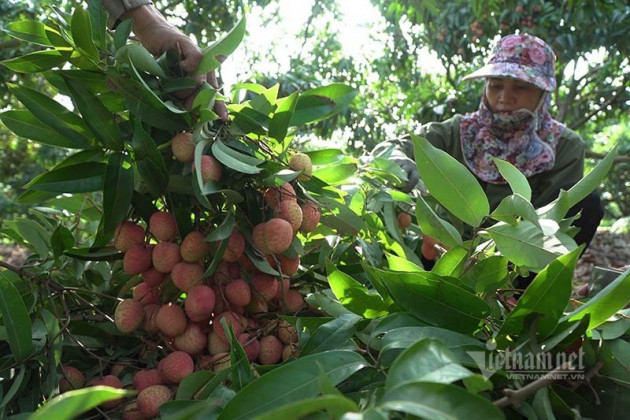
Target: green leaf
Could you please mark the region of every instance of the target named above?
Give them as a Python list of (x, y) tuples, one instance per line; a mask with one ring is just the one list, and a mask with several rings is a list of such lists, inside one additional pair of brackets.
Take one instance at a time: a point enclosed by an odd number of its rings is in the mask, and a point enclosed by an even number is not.
[(326, 261), (326, 265), (328, 276), (328, 281), (334, 294), (340, 302), (348, 309), (356, 314), (368, 319), (373, 319), (382, 317), (388, 314), (388, 306), (378, 294), (374, 293), (370, 293), (366, 287), (338, 269), (330, 262), (330, 261)]
[(100, 191), (103, 186), (103, 179), (106, 167), (105, 163), (91, 162), (87, 162), (63, 167), (49, 171), (36, 177), (28, 183), (25, 187), (33, 190), (63, 193), (74, 193)]
[(478, 181), (468, 169), (447, 153), (432, 146), (429, 141), (421, 137), (411, 135), (414, 143), (414, 154), (419, 174), (432, 196), (453, 215), (468, 224), (474, 227), (480, 226), (483, 220), (489, 213), (489, 205), (488, 200)]
[(223, 164), (228, 167), (238, 172), (249, 174), (256, 174), (262, 171), (262, 169), (252, 165), (257, 161), (250, 156), (237, 151), (231, 148), (219, 139), (212, 144), (211, 148), (213, 156)]
[(110, 155), (105, 172), (103, 192), (103, 209), (104, 231), (108, 233), (113, 233), (116, 226), (126, 218), (132, 199), (134, 187), (134, 174), (130, 163), (127, 156), (120, 152)]
[(98, 51), (93, 41), (91, 24), (88, 12), (81, 7), (77, 7), (74, 12), (71, 19), (71, 29), (74, 42), (77, 48), (90, 59), (98, 60)]
[(21, 86), (11, 84), (7, 84), (10, 90), (17, 98), (37, 119), (46, 124), (59, 133), (67, 137), (68, 141), (73, 143), (76, 148), (88, 149), (93, 147), (89, 139), (86, 134), (89, 131), (84, 121), (78, 116), (71, 112), (63, 106), (47, 96), (33, 89)]
[(446, 384), (455, 382), (474, 375), (474, 373), (461, 366), (442, 341), (431, 339), (422, 339), (404, 351), (394, 362), (389, 370), (386, 383), (387, 392), (393, 392), (394, 388), (414, 382), (433, 382)]
[(329, 117), (339, 112), (349, 106), (357, 94), (356, 90), (344, 84), (333, 84), (308, 90), (302, 93), (299, 98), (291, 122), (291, 126), (299, 126), (308, 123), (316, 122)]
[(457, 246), (463, 244), (463, 240), (460, 234), (454, 226), (439, 217), (429, 206), (426, 202), (423, 197), (419, 196), (416, 205), (416, 218), (422, 232), (436, 239), (441, 243), (450, 247)]
[(235, 50), (242, 40), (245, 33), (246, 25), (246, 20), (244, 15), (231, 30), (212, 44), (202, 50), (203, 57), (194, 75), (199, 75), (207, 73), (214, 70), (219, 67), (220, 63), (216, 56), (222, 56), (227, 57)]
[(359, 216), (347, 207), (346, 205), (327, 197), (319, 197), (318, 200), (321, 203), (322, 207), (328, 209), (333, 215), (329, 215), (323, 214), (321, 218), (321, 223), (336, 229), (342, 234), (355, 234), (364, 229), (365, 229), (365, 221)]
[(82, 115), (86, 123), (103, 146), (110, 149), (119, 150), (123, 149), (123, 141), (119, 126), (115, 118), (115, 114), (109, 111), (98, 98), (98, 97), (85, 88), (81, 82), (74, 79), (65, 79), (75, 104)]
[(127, 44), (119, 48), (115, 56), (116, 60), (123, 62), (130, 63), (138, 70), (146, 72), (161, 78), (166, 78), (168, 77), (161, 66), (158, 63), (150, 52), (140, 44), (132, 43), (134, 44)]
[(71, 248), (74, 244), (74, 238), (70, 230), (64, 226), (60, 224), (53, 232), (50, 239), (51, 247), (54, 256), (58, 257), (62, 255), (64, 251)]
[(391, 271), (414, 272), (421, 272), (425, 271), (424, 268), (417, 265), (411, 262), (404, 258), (399, 257), (390, 253), (385, 253), (388, 263), (389, 268)]
[(297, 91), (282, 100), (273, 116), (269, 125), (269, 136), (275, 139), (279, 142), (282, 143), (286, 137), (289, 126), (294, 113), (299, 95)]
[(458, 246), (450, 249), (441, 257), (438, 260), (431, 271), (436, 274), (442, 276), (459, 277), (468, 259), (468, 251), (465, 247)]
[(19, 21), (11, 22), (6, 25), (4, 32), (5, 32), (14, 38), (38, 45), (47, 46), (52, 46), (46, 34), (46, 29), (52, 30), (52, 28), (48, 27), (39, 21), (27, 20), (21, 20)]
[(313, 166), (326, 165), (336, 163), (342, 161), (346, 156), (341, 150), (337, 149), (322, 149), (317, 151), (305, 152), (311, 159)]
[(427, 272), (416, 273), (390, 272), (379, 270), (372, 270), (379, 274), (394, 300), (400, 307), (410, 312), (427, 323), (465, 333), (470, 333), (476, 330), (481, 320), (489, 310), (488, 304), (473, 294), (459, 287), (442, 280), (437, 275)]
[(544, 243), (544, 236), (542, 230), (537, 226), (528, 221), (520, 221), (514, 226), (500, 222), (486, 230), (495, 243), (501, 254), (517, 265), (522, 266), (535, 271), (539, 271), (546, 266), (558, 256), (545, 248)]
[(626, 393), (627, 389), (630, 384), (630, 343), (622, 339), (616, 339), (614, 340), (606, 341), (601, 351), (601, 356), (605, 363), (602, 369), (601, 373), (617, 383), (626, 387)]
[(135, 392), (104, 386), (95, 386), (66, 392), (50, 400), (35, 412), (28, 420), (70, 419), (78, 417), (103, 403), (136, 394)]
[(223, 240), (229, 238), (233, 231), (235, 226), (235, 216), (233, 212), (228, 212), (226, 216), (218, 227), (215, 229), (205, 238), (207, 242), (213, 242)]
[(307, 342), (301, 347), (300, 352), (301, 356), (324, 352), (328, 350), (335, 350), (347, 345), (349, 341), (357, 330), (357, 324), (363, 319), (353, 314), (344, 314), (337, 317), (337, 318), (318, 327), (311, 335)]
[(478, 293), (496, 290), (497, 287), (507, 278), (508, 272), (508, 267), (509, 259), (503, 256), (493, 255), (474, 264), (470, 270), (465, 273), (460, 277), (461, 281), (474, 289)]
[(376, 406), (386, 410), (403, 412), (411, 415), (434, 420), (448, 420), (469, 418), (476, 419), (504, 419), (505, 417), (501, 410), (486, 399), (471, 393), (458, 386), (447, 384), (416, 382), (392, 389), (388, 389), (386, 393)]
[(88, 261), (111, 261), (115, 260), (122, 259), (123, 255), (119, 251), (112, 247), (99, 247), (97, 248), (75, 248), (68, 251), (64, 252), (64, 255), (81, 260)]
[(43, 144), (56, 147), (73, 148), (83, 148), (84, 145), (80, 145), (70, 140), (65, 136), (57, 132), (48, 125), (43, 123), (28, 110), (10, 110), (0, 114), (0, 119), (11, 131), (17, 135), (34, 141)]
[[(3, 397), (0, 407), (5, 408), (15, 397), (17, 393), (21, 390), (23, 385), (25, 385), (24, 382), (25, 377), (30, 378), (31, 373), (29, 367), (22, 365), (19, 370), (17, 374), (12, 378), (12, 382), (10, 387), (6, 393)], [(28, 377), (26, 376), (27, 370), (29, 374)]]
[(301, 400), (288, 404), (276, 409), (257, 416), (255, 420), (277, 420), (281, 419), (285, 420), (310, 418), (310, 415), (323, 411), (337, 410), (342, 413), (353, 412), (358, 412), (359, 410), (356, 404), (351, 400), (342, 396), (332, 395), (324, 395), (309, 399)]
[(22, 297), (16, 288), (14, 284), (23, 281), (18, 275), (10, 271), (0, 272), (0, 309), (2, 313), (2, 320), (7, 333), (9, 345), (14, 358), (19, 363), (27, 359), (31, 354), (33, 348), (32, 341), (32, 331), (30, 318)]
[(590, 315), (590, 320), (588, 329), (589, 331), (604, 323), (607, 319), (630, 302), (630, 270), (627, 270), (618, 277), (585, 304), (565, 316), (562, 320), (577, 320), (588, 314)]
[(528, 221), (537, 226), (540, 226), (539, 218), (532, 204), (520, 195), (515, 194), (504, 198), (494, 211), (490, 215), (493, 219), (511, 224), (512, 225), (516, 225), (518, 221), (517, 217), (521, 217), (524, 220)]
[(24, 219), (18, 219), (13, 223), (16, 229), (26, 242), (32, 246), (34, 250), (41, 258), (45, 258), (50, 253), (49, 235), (48, 231), (34, 220)]
[(318, 178), (327, 183), (334, 185), (340, 183), (346, 183), (347, 179), (353, 176), (358, 169), (356, 163), (344, 163), (346, 164), (328, 165), (313, 170), (313, 176)]
[(43, 51), (38, 51), (11, 59), (0, 61), (0, 63), (13, 72), (22, 73), (36, 73), (45, 71), (61, 65), (66, 62), (67, 56), (62, 54), (55, 50), (47, 50)]
[(573, 274), (577, 260), (582, 250), (582, 246), (568, 254), (557, 258), (538, 274), (519, 299), (516, 306), (508, 315), (499, 332), (499, 337), (504, 337), (508, 335), (521, 333), (527, 317), (532, 314), (538, 314), (543, 315), (538, 319), (537, 330), (541, 338), (545, 338), (555, 329), (571, 295)]
[(531, 201), (531, 188), (527, 179), (517, 168), (508, 162), (495, 157), (491, 157), (503, 177), (508, 183), (514, 194), (519, 194), (528, 201)]
[(132, 19), (126, 19), (120, 22), (116, 28), (114, 36), (114, 47), (118, 52), (122, 47), (126, 45), (128, 39), (130, 34), (131, 34), (133, 21)]
[(152, 137), (145, 131), (139, 119), (134, 120), (134, 129), (132, 141), (132, 147), (134, 151), (135, 163), (136, 167), (141, 178), (146, 184), (153, 195), (157, 197), (161, 196), (167, 188), (169, 181), (169, 176), (164, 159)]
[(322, 370), (330, 381), (336, 385), (367, 365), (363, 357), (353, 351), (341, 350), (333, 350), (312, 354), (279, 366), (244, 387), (225, 407), (219, 416), (219, 420), (251, 419), (258, 415), (296, 401), (315, 397), (319, 394), (320, 370)]

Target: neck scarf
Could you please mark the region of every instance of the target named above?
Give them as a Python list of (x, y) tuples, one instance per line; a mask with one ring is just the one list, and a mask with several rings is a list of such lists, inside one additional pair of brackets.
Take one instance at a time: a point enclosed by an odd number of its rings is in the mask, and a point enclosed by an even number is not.
[(494, 184), (506, 184), (505, 180), (499, 172), (492, 159), (494, 157), (504, 160), (512, 164), (527, 177), (552, 169), (555, 162), (555, 154), (557, 141), (565, 126), (555, 120), (549, 115), (550, 95), (545, 93), (534, 112), (524, 109), (506, 112), (493, 112), (487, 106), (484, 93), (478, 111), (464, 115), (460, 123), (460, 139), (465, 162), (472, 172), (483, 181)]

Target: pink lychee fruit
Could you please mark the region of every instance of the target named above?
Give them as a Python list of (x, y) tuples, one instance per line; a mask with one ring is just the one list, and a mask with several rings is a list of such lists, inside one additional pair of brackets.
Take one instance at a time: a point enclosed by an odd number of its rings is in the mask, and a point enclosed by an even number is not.
[(116, 249), (120, 251), (125, 252), (134, 245), (141, 245), (144, 243), (145, 231), (142, 227), (135, 223), (128, 221), (124, 221), (117, 226), (115, 230), (113, 244)]
[(143, 306), (151, 304), (155, 304), (159, 302), (161, 297), (161, 292), (159, 287), (150, 287), (146, 282), (141, 282), (134, 287), (133, 292), (133, 299), (140, 302)]
[(247, 333), (241, 333), (238, 337), (238, 341), (242, 346), (245, 353), (249, 361), (253, 362), (258, 356), (260, 348), (260, 344), (256, 337), (251, 335)]
[(183, 379), (194, 371), (194, 363), (192, 357), (187, 353), (183, 351), (174, 351), (165, 357), (162, 364), (160, 366), (160, 372), (165, 381), (171, 383), (180, 383)]
[(85, 377), (83, 373), (75, 367), (66, 365), (62, 369), (62, 376), (59, 385), (60, 393), (76, 389), (82, 388), (85, 383)]
[(259, 363), (265, 365), (270, 365), (278, 363), (281, 359), (284, 346), (282, 342), (276, 337), (272, 335), (268, 335), (263, 337), (259, 340), (260, 344), (260, 348), (258, 358)]
[(221, 353), (230, 351), (230, 346), (228, 342), (220, 337), (212, 330), (208, 335), (207, 345), (207, 349), (209, 354), (214, 355)]
[(177, 349), (185, 352), (191, 355), (196, 355), (201, 353), (206, 348), (207, 342), (207, 335), (203, 333), (201, 327), (197, 324), (193, 323), (189, 323), (185, 331), (174, 339), (174, 344)]
[(186, 316), (181, 307), (169, 302), (161, 307), (158, 311), (156, 317), (156, 323), (160, 332), (167, 337), (175, 337), (181, 334), (185, 331), (187, 324)]
[(153, 248), (152, 261), (153, 266), (158, 272), (165, 273), (170, 273), (173, 269), (175, 265), (181, 261), (180, 251), (180, 247), (178, 244), (171, 242), (160, 242)]
[(144, 330), (151, 334), (159, 332), (159, 329), (157, 325), (157, 313), (162, 306), (158, 304), (150, 304), (143, 307), (145, 315), (143, 325)]
[(303, 220), (302, 210), (300, 206), (297, 201), (289, 200), (284, 200), (280, 202), (280, 203), (278, 208), (275, 213), (276, 217), (278, 217), (287, 221), (291, 224), (293, 230), (293, 234), (297, 233), (297, 232), (301, 225)]
[(273, 210), (277, 209), (281, 201), (286, 200), (292, 200), (297, 201), (297, 197), (294, 189), (288, 182), (279, 187), (269, 188), (264, 192), (264, 199), (267, 205)]
[(277, 254), (286, 251), (291, 245), (293, 238), (293, 230), (291, 224), (285, 220), (280, 218), (273, 218), (266, 222), (256, 225), (252, 232), (252, 239), (257, 248), (265, 254)]
[(150, 386), (157, 385), (161, 385), (165, 383), (158, 369), (144, 369), (135, 373), (132, 380), (133, 386), (135, 390), (139, 392), (146, 388)]
[(186, 132), (178, 133), (172, 138), (171, 148), (173, 155), (177, 161), (184, 163), (188, 163), (193, 162), (194, 158), (195, 144), (192, 137), (192, 133)]
[(223, 260), (229, 262), (235, 262), (239, 260), (244, 253), (245, 247), (245, 239), (241, 232), (235, 229), (231, 234), (229, 239), (228, 244), (222, 257)]
[(161, 405), (173, 399), (173, 393), (166, 385), (152, 385), (142, 390), (138, 395), (136, 403), (142, 415), (148, 419), (156, 417), (159, 415)]
[(154, 287), (162, 285), (166, 277), (166, 273), (159, 272), (153, 267), (141, 273), (141, 277), (145, 283), (152, 287)]
[(139, 274), (149, 269), (152, 263), (152, 252), (153, 248), (143, 245), (132, 245), (125, 253), (123, 259), (123, 269), (126, 274), (131, 276)]
[(264, 299), (264, 300), (269, 301), (273, 299), (276, 295), (278, 291), (279, 286), (279, 282), (272, 276), (267, 274), (261, 273), (256, 273), (251, 280), (251, 285), (254, 291)]
[(251, 300), (251, 292), (249, 284), (245, 280), (241, 279), (234, 279), (225, 286), (224, 290), (225, 296), (231, 304), (243, 307), (249, 304)]
[(236, 337), (242, 332), (242, 327), (239, 316), (235, 312), (227, 311), (222, 313), (215, 315), (213, 322), (213, 329), (217, 336), (223, 340), (227, 341), (226, 331), (223, 326), (221, 322), (224, 318), (228, 326), (231, 326), (233, 330)]
[(319, 223), (321, 216), (320, 210), (316, 204), (312, 202), (308, 202), (301, 205), (303, 217), (302, 223), (300, 227), (300, 231), (306, 233), (313, 231)]
[(302, 294), (296, 289), (289, 289), (287, 293), (285, 294), (283, 304), (282, 306), (287, 313), (294, 313), (299, 311), (303, 308), (305, 303)]
[(201, 174), (202, 180), (204, 184), (210, 181), (216, 182), (220, 180), (222, 176), (223, 172), (223, 166), (217, 159), (212, 156), (207, 155), (203, 155), (201, 158)]
[(201, 321), (209, 317), (215, 307), (215, 302), (216, 298), (215, 293), (211, 287), (202, 284), (192, 287), (187, 293), (186, 299), (184, 302), (185, 312), (192, 321)]
[(197, 231), (192, 231), (186, 235), (182, 241), (180, 249), (182, 259), (187, 262), (195, 262), (201, 260), (208, 255), (209, 249), (209, 243), (205, 241), (205, 238), (201, 232)]
[(279, 254), (274, 256), (267, 256), (267, 259), (271, 266), (273, 268), (281, 271), (283, 275), (287, 276), (291, 276), (297, 273), (299, 267), (300, 261), (300, 257), (290, 258), (282, 254)]
[(150, 231), (158, 241), (165, 242), (173, 241), (177, 234), (177, 225), (175, 217), (173, 213), (162, 211), (157, 211), (152, 214), (149, 220), (149, 229)]
[(117, 329), (124, 334), (129, 334), (133, 332), (142, 325), (144, 318), (144, 312), (143, 305), (138, 301), (131, 299), (125, 299), (118, 304), (115, 310), (114, 318)]
[(290, 280), (288, 277), (284, 277), (280, 283), (279, 281), (278, 290), (275, 296), (275, 300), (280, 300), (284, 299), (285, 296), (289, 290), (290, 286)]
[(202, 283), (204, 272), (203, 267), (197, 263), (180, 262), (174, 266), (171, 275), (172, 280), (176, 287), (185, 292)]

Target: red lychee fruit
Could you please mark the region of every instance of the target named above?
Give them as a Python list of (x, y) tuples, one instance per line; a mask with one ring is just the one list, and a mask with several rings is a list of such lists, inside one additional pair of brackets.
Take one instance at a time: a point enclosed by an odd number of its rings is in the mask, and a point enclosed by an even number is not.
[(134, 287), (133, 292), (133, 299), (140, 302), (143, 306), (151, 304), (155, 304), (159, 302), (161, 297), (161, 292), (159, 287), (150, 287), (146, 282), (142, 282)]
[(310, 156), (299, 152), (292, 155), (289, 161), (289, 167), (294, 170), (303, 172), (299, 175), (298, 179), (303, 180), (311, 179), (313, 166)]
[(202, 284), (193, 287), (187, 292), (187, 296), (184, 303), (186, 315), (193, 321), (201, 321), (208, 318), (211, 314), (215, 306), (216, 297), (215, 293), (211, 287)]
[(145, 369), (139, 371), (135, 373), (132, 380), (134, 389), (139, 392), (146, 388), (150, 386), (157, 385), (161, 385), (165, 383), (158, 369)]
[(399, 213), (397, 216), (397, 222), (400, 228), (404, 230), (405, 229), (411, 225), (412, 219), (411, 215), (407, 213)]
[(76, 389), (82, 388), (85, 383), (85, 376), (81, 371), (74, 367), (65, 365), (62, 369), (62, 376), (59, 385), (60, 393)]
[(204, 184), (210, 181), (216, 182), (220, 180), (222, 176), (223, 172), (223, 167), (221, 163), (216, 159), (212, 156), (207, 155), (203, 155), (201, 158), (201, 174), (202, 180)]
[(177, 225), (175, 217), (173, 213), (162, 211), (157, 211), (152, 214), (149, 220), (149, 229), (150, 231), (158, 241), (165, 242), (170, 242), (177, 236)]
[(296, 289), (289, 289), (287, 293), (285, 294), (284, 299), (282, 306), (287, 313), (294, 313), (300, 311), (304, 306), (304, 299), (301, 293)]
[[(283, 275), (287, 276), (291, 276), (297, 273), (299, 267), (300, 261), (299, 256), (294, 259), (286, 256), (282, 254), (277, 254), (274, 261), (274, 256), (267, 256), (267, 259), (272, 268), (281, 271)], [(277, 260), (277, 264), (275, 260)]]
[(157, 325), (157, 313), (162, 306), (158, 304), (150, 304), (143, 307), (145, 315), (143, 325), (144, 330), (150, 333), (156, 333), (160, 330)]
[(141, 277), (145, 283), (152, 287), (161, 286), (164, 281), (166, 277), (166, 273), (159, 272), (153, 267), (141, 273)]
[(152, 263), (154, 268), (161, 273), (170, 273), (173, 269), (175, 265), (181, 261), (180, 251), (180, 247), (178, 244), (171, 242), (161, 242), (154, 246), (152, 257)]
[(292, 200), (284, 200), (281, 201), (275, 214), (277, 218), (278, 217), (287, 221), (291, 224), (293, 231), (293, 235), (297, 232), (301, 225), (303, 220), (302, 210), (300, 206), (297, 202)]
[(295, 327), (287, 321), (282, 318), (278, 324), (277, 331), (277, 335), (280, 340), (283, 344), (288, 344), (297, 343), (298, 340), (297, 331)]
[(306, 233), (313, 231), (319, 223), (321, 216), (318, 206), (313, 202), (308, 202), (301, 205), (303, 216), (303, 220), (300, 229), (301, 232)]
[(290, 279), (286, 277), (284, 277), (281, 282), (279, 282), (278, 286), (278, 290), (275, 296), (275, 299), (280, 300), (282, 300), (288, 291), (290, 287)]
[(138, 395), (136, 403), (142, 415), (148, 419), (153, 418), (158, 416), (160, 412), (159, 409), (161, 405), (173, 399), (173, 393), (166, 385), (153, 385), (142, 390)]
[(213, 322), (213, 329), (217, 336), (223, 340), (227, 341), (226, 331), (223, 326), (221, 322), (224, 318), (228, 326), (231, 326), (233, 330), (236, 337), (242, 332), (242, 327), (239, 316), (235, 312), (226, 311), (215, 316)]
[(162, 364), (160, 366), (160, 373), (166, 382), (174, 383), (178, 383), (194, 371), (194, 363), (192, 357), (187, 353), (183, 351), (174, 351), (165, 357)]
[(186, 316), (182, 308), (169, 302), (161, 307), (156, 314), (156, 321), (159, 331), (167, 337), (175, 337), (181, 334), (185, 331), (187, 324)]
[(264, 192), (264, 199), (267, 205), (273, 210), (277, 209), (281, 201), (286, 200), (290, 200), (297, 201), (296, 193), (293, 187), (288, 182), (279, 187), (269, 188)]
[(118, 225), (115, 230), (113, 244), (116, 249), (120, 251), (125, 252), (134, 245), (141, 245), (144, 243), (145, 233), (144, 228), (135, 223), (126, 220)]
[(242, 346), (245, 353), (249, 361), (253, 362), (258, 356), (260, 348), (260, 344), (256, 337), (251, 335), (247, 333), (241, 333), (238, 337), (238, 341)]
[(256, 266), (254, 264), (249, 257), (245, 254), (244, 254), (239, 258), (238, 262), (240, 267), (244, 270), (248, 272), (252, 272), (257, 270)]
[(291, 245), (293, 238), (293, 230), (291, 224), (285, 220), (280, 218), (273, 218), (266, 222), (255, 226), (252, 233), (252, 239), (255, 245), (265, 254), (278, 254), (287, 250)]
[(234, 279), (225, 286), (224, 291), (225, 296), (231, 304), (243, 307), (249, 304), (251, 300), (251, 292), (250, 287), (248, 283), (242, 279)]
[(202, 283), (204, 271), (203, 267), (197, 263), (180, 262), (174, 266), (171, 275), (172, 280), (176, 287), (185, 292)]
[(123, 269), (126, 274), (131, 276), (139, 274), (149, 269), (152, 263), (152, 252), (153, 248), (142, 245), (132, 245), (125, 253), (123, 259)]
[(208, 335), (207, 345), (207, 349), (209, 354), (214, 355), (221, 353), (228, 352), (230, 351), (230, 347), (229, 343), (225, 340), (219, 337), (213, 329)]
[(275, 298), (279, 287), (279, 283), (273, 276), (262, 273), (256, 273), (251, 280), (251, 285), (254, 291), (264, 299), (264, 300), (269, 301)]
[(268, 335), (263, 337), (259, 340), (260, 344), (260, 348), (258, 358), (259, 363), (265, 365), (269, 365), (278, 363), (281, 359), (284, 346), (282, 342), (276, 337), (272, 335)]
[(186, 132), (178, 133), (172, 138), (171, 148), (173, 155), (177, 161), (184, 163), (188, 163), (193, 162), (194, 158), (195, 144), (192, 137), (192, 133)]
[(131, 299), (125, 299), (117, 305), (114, 316), (115, 324), (119, 331), (125, 334), (131, 333), (140, 327), (144, 319), (144, 312), (143, 305), (138, 301)]
[(207, 256), (209, 251), (209, 243), (205, 241), (205, 238), (201, 232), (197, 231), (191, 231), (182, 241), (180, 249), (182, 259), (187, 262), (197, 262)]
[(191, 355), (196, 355), (201, 353), (206, 348), (207, 342), (207, 335), (203, 333), (201, 328), (198, 324), (190, 323), (182, 334), (178, 335), (174, 340), (174, 344), (177, 349), (185, 352)]
[(228, 244), (222, 257), (223, 260), (231, 263), (239, 260), (244, 253), (245, 247), (245, 239), (243, 235), (237, 230), (233, 230), (233, 231), (228, 241)]
[[(107, 386), (118, 389), (122, 389), (123, 387), (122, 383), (119, 378), (113, 375), (106, 375), (99, 379), (98, 379), (92, 383), (92, 386)], [(113, 400), (101, 404), (102, 407), (108, 408), (112, 408), (117, 406), (122, 402), (122, 398), (117, 399)]]

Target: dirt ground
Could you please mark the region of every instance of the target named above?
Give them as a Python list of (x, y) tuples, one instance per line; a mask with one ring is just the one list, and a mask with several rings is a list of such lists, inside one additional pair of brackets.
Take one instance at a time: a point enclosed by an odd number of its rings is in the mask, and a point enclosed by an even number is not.
[[(630, 233), (622, 234), (613, 233), (604, 228), (600, 228), (589, 247), (579, 260), (575, 272), (574, 279), (576, 284), (586, 283), (589, 280), (593, 266), (599, 266), (624, 269), (630, 267)], [(28, 250), (22, 247), (0, 244), (0, 260), (18, 266), (22, 265), (26, 259), (28, 254)]]

